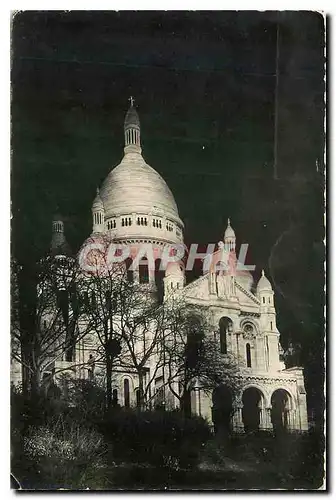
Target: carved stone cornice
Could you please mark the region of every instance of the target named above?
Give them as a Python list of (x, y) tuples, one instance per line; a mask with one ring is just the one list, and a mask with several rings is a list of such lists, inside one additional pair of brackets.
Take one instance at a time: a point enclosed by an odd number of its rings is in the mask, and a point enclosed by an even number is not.
[(248, 317), (260, 317), (260, 313), (258, 312), (241, 311), (240, 311), (239, 315), (241, 316)]

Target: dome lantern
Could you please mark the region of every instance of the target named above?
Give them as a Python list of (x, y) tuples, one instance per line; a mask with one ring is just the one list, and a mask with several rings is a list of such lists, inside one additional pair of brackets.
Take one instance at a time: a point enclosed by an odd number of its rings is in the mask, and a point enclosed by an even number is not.
[(138, 114), (134, 105), (134, 100), (132, 96), (129, 98), (130, 102), (130, 106), (126, 114), (124, 124), (125, 147), (124, 150), (125, 154), (129, 153), (141, 153), (140, 138), (140, 122)]
[(227, 223), (228, 224), (224, 234), (224, 242), (226, 251), (235, 251), (236, 239), (235, 233), (232, 227), (231, 228), (230, 218), (228, 218)]

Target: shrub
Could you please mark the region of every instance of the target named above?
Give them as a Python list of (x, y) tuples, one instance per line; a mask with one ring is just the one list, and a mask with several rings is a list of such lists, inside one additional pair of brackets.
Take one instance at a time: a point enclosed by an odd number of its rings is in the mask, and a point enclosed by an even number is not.
[(30, 426), (23, 438), (23, 452), (20, 460), (16, 462), (18, 478), (29, 483), (30, 487), (67, 488), (79, 488), (86, 487), (85, 479), (89, 473), (93, 479), (92, 470), (98, 470), (102, 465), (102, 459), (106, 451), (103, 438), (96, 430), (87, 428), (80, 424), (74, 422), (70, 424), (64, 417), (57, 417), (53, 421), (41, 426)]
[(175, 469), (194, 467), (198, 462), (201, 449), (203, 445), (210, 437), (210, 430), (205, 420), (199, 417), (187, 418), (177, 412), (156, 411), (152, 412), (140, 412), (129, 410), (120, 410), (110, 414), (108, 418), (101, 424), (100, 429), (109, 442), (113, 443), (113, 451), (115, 459), (137, 463), (146, 463), (154, 466)]
[(103, 419), (105, 411), (105, 402), (106, 394), (104, 389), (91, 381), (85, 380), (73, 380), (69, 382), (68, 395), (68, 400), (71, 404), (69, 411), (72, 417), (78, 421), (89, 421), (91, 422)]
[(202, 459), (205, 463), (217, 466), (221, 466), (225, 465), (226, 455), (227, 457), (227, 451), (225, 447), (222, 442), (214, 438), (207, 442), (202, 453)]

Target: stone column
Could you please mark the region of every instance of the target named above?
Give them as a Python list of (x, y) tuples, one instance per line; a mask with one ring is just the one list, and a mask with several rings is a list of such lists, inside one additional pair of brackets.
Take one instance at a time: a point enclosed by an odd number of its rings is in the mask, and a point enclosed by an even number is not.
[(273, 428), (272, 422), (271, 419), (271, 407), (267, 407), (263, 409), (264, 413), (264, 423), (263, 428), (266, 430), (272, 430)]
[(210, 424), (212, 424), (212, 403), (211, 396), (201, 389), (199, 389), (198, 392), (197, 396), (198, 404), (199, 415), (206, 419), (209, 423)]
[(297, 429), (296, 418), (296, 410), (294, 409), (292, 409), (288, 411), (288, 426), (289, 430), (295, 430)]
[(232, 424), (234, 433), (235, 432), (244, 432), (244, 427), (242, 415), (242, 411), (243, 405), (241, 404), (237, 404), (234, 408), (234, 413), (232, 419)]
[(149, 260), (148, 262), (148, 271), (149, 283), (153, 284), (157, 284), (155, 282), (155, 269), (151, 269), (151, 266)]
[(135, 283), (139, 284), (139, 270), (137, 267), (137, 269), (133, 271), (133, 278)]

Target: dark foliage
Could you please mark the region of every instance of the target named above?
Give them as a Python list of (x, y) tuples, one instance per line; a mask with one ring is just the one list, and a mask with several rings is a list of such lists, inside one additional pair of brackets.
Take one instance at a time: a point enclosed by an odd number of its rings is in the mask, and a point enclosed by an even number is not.
[(197, 465), (202, 447), (210, 437), (210, 430), (204, 419), (197, 417), (188, 418), (177, 412), (166, 412), (162, 411), (148, 412), (140, 412), (129, 410), (120, 410), (110, 414), (108, 418), (101, 424), (99, 429), (109, 442), (113, 443), (113, 453), (115, 460), (136, 463), (148, 464), (158, 467), (167, 467), (172, 469), (191, 468)]

